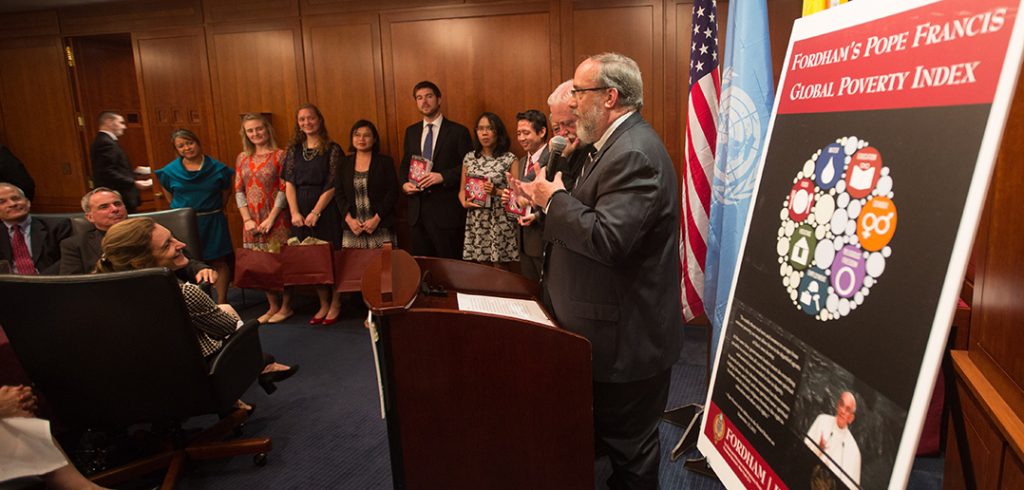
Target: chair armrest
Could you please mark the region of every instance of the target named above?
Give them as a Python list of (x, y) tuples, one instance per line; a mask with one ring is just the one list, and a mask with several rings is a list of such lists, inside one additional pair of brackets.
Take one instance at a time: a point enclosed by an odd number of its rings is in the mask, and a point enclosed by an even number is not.
[(233, 403), (257, 378), (264, 366), (261, 343), (258, 334), (259, 322), (254, 319), (246, 323), (240, 328), (225, 342), (220, 352), (211, 360), (208, 374), (212, 380), (213, 386), (222, 403)]

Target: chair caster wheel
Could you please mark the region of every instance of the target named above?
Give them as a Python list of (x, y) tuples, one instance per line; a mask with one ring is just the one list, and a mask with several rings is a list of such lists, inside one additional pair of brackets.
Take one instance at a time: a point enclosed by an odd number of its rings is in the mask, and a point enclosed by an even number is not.
[(256, 466), (262, 467), (266, 465), (268, 460), (266, 453), (259, 453), (253, 456), (253, 461)]

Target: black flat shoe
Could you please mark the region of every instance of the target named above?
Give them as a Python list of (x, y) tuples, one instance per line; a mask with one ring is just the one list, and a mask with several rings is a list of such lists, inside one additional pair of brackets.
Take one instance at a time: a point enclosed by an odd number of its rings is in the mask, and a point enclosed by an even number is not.
[(258, 382), (261, 387), (268, 395), (274, 393), (277, 388), (275, 383), (281, 381), (288, 379), (292, 376), (299, 370), (299, 366), (295, 365), (285, 370), (274, 371), (260, 374), (258, 378)]

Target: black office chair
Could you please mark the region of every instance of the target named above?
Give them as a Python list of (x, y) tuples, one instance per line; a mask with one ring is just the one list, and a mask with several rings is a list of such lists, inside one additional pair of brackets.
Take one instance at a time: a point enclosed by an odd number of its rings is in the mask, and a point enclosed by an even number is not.
[(159, 224), (165, 227), (179, 240), (186, 244), (186, 250), (192, 258), (201, 259), (203, 255), (202, 244), (199, 235), (195, 210), (191, 208), (179, 208), (161, 211), (147, 212), (128, 215), (132, 218), (139, 217), (148, 217), (153, 219)]
[(250, 321), (225, 343), (223, 349), (208, 363), (203, 358), (176, 278), (165, 268), (115, 273), (67, 276), (0, 276), (0, 321), (19, 360), (38, 391), (47, 398), (59, 423), (74, 428), (120, 428), (139, 423), (166, 423), (204, 414), (222, 414), (221, 422), (189, 440), (174, 442), (163, 452), (125, 466), (95, 474), (91, 478), (100, 485), (110, 485), (168, 467), (164, 488), (172, 487), (187, 459), (207, 459), (254, 453), (256, 464), (264, 464), (272, 442), (267, 438), (224, 441), (220, 440), (247, 420), (247, 411), (234, 409), (234, 403), (259, 375), (264, 365), (256, 321)]
[[(174, 236), (186, 244), (186, 249), (191, 257), (202, 258), (202, 244), (199, 237), (195, 210), (191, 208), (180, 208), (168, 210), (133, 214), (128, 217), (149, 217), (170, 230)], [(95, 227), (84, 217), (84, 213), (77, 212), (69, 213), (33, 213), (33, 217), (56, 224), (63, 220), (70, 220), (71, 234), (76, 235), (90, 231)]]

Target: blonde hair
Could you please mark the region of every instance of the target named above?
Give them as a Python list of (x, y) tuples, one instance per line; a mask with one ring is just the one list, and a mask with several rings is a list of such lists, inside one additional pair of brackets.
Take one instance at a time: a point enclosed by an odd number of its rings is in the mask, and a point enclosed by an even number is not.
[(246, 134), (245, 127), (246, 122), (254, 120), (261, 121), (268, 134), (268, 147), (272, 149), (278, 149), (273, 128), (267, 117), (259, 113), (250, 112), (242, 115), (240, 134), (242, 139), (243, 153), (247, 156), (251, 156), (255, 153), (256, 149), (255, 145), (251, 142)]
[(155, 267), (157, 263), (152, 250), (152, 238), (156, 225), (154, 219), (142, 217), (127, 219), (112, 226), (106, 233), (101, 244), (102, 254), (96, 265), (96, 272), (114, 272)]

